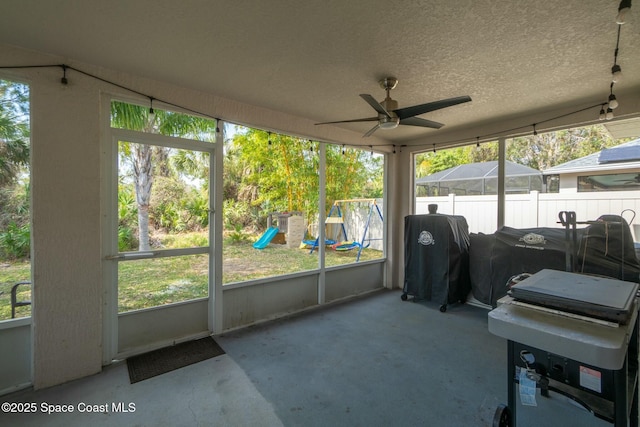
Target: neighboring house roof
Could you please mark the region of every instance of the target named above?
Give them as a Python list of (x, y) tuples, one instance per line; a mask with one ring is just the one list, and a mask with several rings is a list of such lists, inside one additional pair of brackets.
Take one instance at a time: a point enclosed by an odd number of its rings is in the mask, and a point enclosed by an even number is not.
[(543, 171), (544, 176), (545, 175), (593, 171), (614, 170), (623, 170), (635, 168), (640, 168), (640, 138), (639, 138), (614, 147), (605, 149), (598, 152), (554, 166)]
[[(488, 161), (490, 162), (473, 163), (456, 166), (415, 180), (416, 185), (427, 185), (434, 182), (466, 180), (498, 177), (498, 161)], [(509, 177), (520, 176), (542, 175), (542, 172), (532, 168), (508, 161), (505, 162), (505, 176)]]

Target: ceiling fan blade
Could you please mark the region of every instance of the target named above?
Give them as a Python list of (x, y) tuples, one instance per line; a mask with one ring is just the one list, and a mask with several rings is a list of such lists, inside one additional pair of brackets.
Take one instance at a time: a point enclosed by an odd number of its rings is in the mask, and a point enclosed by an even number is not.
[(366, 101), (371, 107), (375, 109), (378, 113), (386, 115), (388, 117), (390, 117), (390, 115), (384, 107), (376, 100), (370, 95), (368, 94), (360, 94), (360, 97)]
[(401, 120), (406, 118), (415, 116), (440, 109), (471, 101), (470, 96), (461, 96), (437, 101), (394, 110), (394, 112)]
[(408, 117), (400, 120), (400, 125), (407, 125), (438, 129), (445, 125), (444, 124), (437, 122), (421, 118), (415, 117)]
[(354, 119), (350, 120), (334, 121), (329, 122), (315, 123), (315, 125), (335, 124), (340, 123), (347, 123), (360, 122), (379, 121), (378, 117), (369, 117), (371, 118)]
[(364, 138), (371, 136), (375, 131), (379, 129), (379, 124), (378, 124), (375, 126), (366, 133), (363, 135), (363, 139)]

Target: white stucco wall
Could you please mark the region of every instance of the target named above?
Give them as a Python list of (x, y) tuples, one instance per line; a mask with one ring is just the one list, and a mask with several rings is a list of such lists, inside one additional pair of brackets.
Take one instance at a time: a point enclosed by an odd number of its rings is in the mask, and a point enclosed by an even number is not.
[[(34, 301), (47, 301), (34, 309), (34, 355), (37, 362), (34, 373), (36, 387), (56, 384), (76, 375), (83, 376), (100, 370), (102, 324), (100, 319), (102, 288), (100, 273), (100, 169), (99, 117), (99, 92), (92, 81), (83, 82), (94, 90), (76, 90), (72, 87), (65, 90), (59, 85), (37, 79), (32, 86), (32, 151), (32, 198), (37, 201), (32, 208), (34, 261)], [(50, 77), (51, 71), (42, 73)]]

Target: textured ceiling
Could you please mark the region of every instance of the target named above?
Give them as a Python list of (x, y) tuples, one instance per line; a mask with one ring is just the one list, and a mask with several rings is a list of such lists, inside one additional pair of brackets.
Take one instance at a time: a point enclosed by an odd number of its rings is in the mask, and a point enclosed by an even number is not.
[[(70, 61), (80, 61), (176, 84), (320, 122), (374, 116), (374, 111), (357, 95), (368, 92), (381, 101), (385, 96), (377, 81), (386, 76), (396, 76), (400, 82), (391, 95), (402, 107), (468, 94), (474, 101), (420, 116), (447, 124), (439, 130), (402, 126), (396, 129), (376, 132), (376, 137), (395, 142), (419, 141), (429, 135), (527, 115), (532, 113), (607, 101), (616, 35), (617, 0), (516, 1), (478, 0), (304, 0), (238, 0), (234, 1), (164, 0), (109, 1), (99, 0), (3, 0), (0, 15), (0, 42), (60, 55)], [(635, 6), (622, 29), (619, 62), (625, 72), (625, 79), (618, 87), (638, 94), (640, 79), (640, 5)], [(371, 127), (370, 123), (340, 125), (363, 134)]]

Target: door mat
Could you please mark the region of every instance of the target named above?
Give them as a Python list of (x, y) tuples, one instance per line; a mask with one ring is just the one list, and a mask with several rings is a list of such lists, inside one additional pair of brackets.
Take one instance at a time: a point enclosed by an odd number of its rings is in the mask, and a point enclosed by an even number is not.
[(178, 369), (198, 362), (224, 354), (226, 352), (210, 337), (200, 339), (186, 342), (163, 348), (143, 354), (131, 357), (127, 359), (128, 370), (131, 384)]

